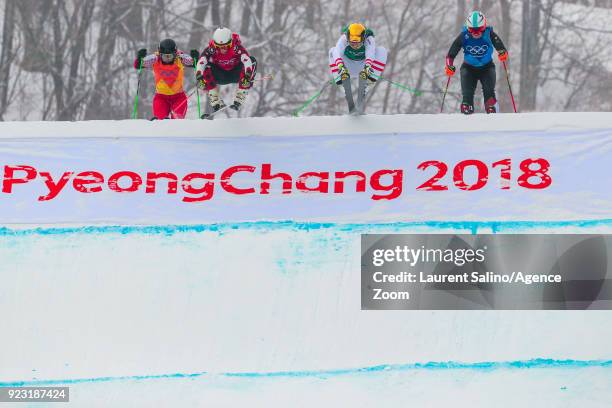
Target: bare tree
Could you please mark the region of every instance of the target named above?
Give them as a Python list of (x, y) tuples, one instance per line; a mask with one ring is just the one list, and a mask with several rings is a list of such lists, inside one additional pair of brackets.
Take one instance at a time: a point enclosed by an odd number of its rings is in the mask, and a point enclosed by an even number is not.
[(196, 0), (193, 12), (193, 19), (191, 23), (191, 30), (189, 38), (188, 43), (190, 47), (199, 49), (203, 44), (205, 36), (208, 30), (204, 23), (210, 1), (208, 0)]
[(467, 11), (466, 10), (466, 0), (456, 0), (457, 8), (457, 13), (455, 23), (455, 31), (459, 31), (463, 27), (466, 16)]
[(549, 50), (551, 44), (549, 40), (554, 16), (553, 12), (555, 7), (559, 2), (558, 0), (523, 0), (523, 6), (522, 17), (523, 25), (522, 30), (520, 82), (520, 91), (521, 109), (525, 111), (531, 111), (536, 110), (537, 97), (540, 78), (542, 70), (542, 60), (543, 54), (548, 47)]
[(217, 27), (221, 26), (221, 17), (220, 4), (219, 0), (212, 0), (211, 6), (211, 10), (212, 22), (215, 27)]
[[(376, 44), (388, 48), (389, 55), (384, 76), (393, 81), (421, 91), (418, 95), (381, 80), (369, 93), (368, 112), (381, 113), (438, 112), (445, 80), (444, 56), (463, 24), (468, 11), (479, 8), (486, 13), (488, 21), (501, 36), (510, 53), (509, 67), (522, 110), (593, 110), (612, 109), (610, 56), (612, 52), (611, 2), (598, 0), (443, 0), (435, 2), (423, 0), (327, 0), (4, 0), (2, 7), (0, 86), (0, 119), (40, 119), (49, 120), (120, 119), (129, 117), (136, 90), (137, 74), (133, 67), (135, 53), (140, 47), (154, 51), (162, 38), (173, 37), (182, 49), (203, 48), (214, 27), (224, 25), (239, 32), (246, 47), (257, 59), (259, 75), (275, 74), (275, 79), (256, 82), (241, 115), (270, 116), (289, 115), (329, 80), (328, 49), (336, 44), (341, 27), (352, 21), (363, 22), (376, 33)], [(346, 110), (342, 94), (335, 86), (330, 86), (303, 114), (341, 114)], [(140, 88), (139, 118), (149, 116), (154, 86), (151, 73), (143, 73)], [(503, 112), (512, 109), (503, 70), (498, 63), (498, 96)], [(459, 81), (455, 79), (451, 83), (447, 100), (449, 111), (455, 110), (461, 100)], [(193, 87), (193, 73), (186, 72), (185, 89)], [(233, 86), (224, 86), (223, 97), (232, 97)], [(193, 112), (194, 100), (190, 100), (189, 112)]]
[(14, 48), (14, 37), (16, 13), (15, 0), (5, 0), (4, 16), (3, 23), (0, 59), (2, 63), (0, 66), (0, 121), (9, 106), (9, 88), (11, 80), (11, 69), (16, 55)]

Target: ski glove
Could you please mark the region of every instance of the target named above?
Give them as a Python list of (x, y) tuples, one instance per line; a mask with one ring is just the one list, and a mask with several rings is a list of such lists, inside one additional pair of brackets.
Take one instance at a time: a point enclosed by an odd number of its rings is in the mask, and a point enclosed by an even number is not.
[(203, 74), (204, 70), (200, 71), (199, 69), (197, 72), (196, 70), (196, 78), (197, 86), (201, 89), (205, 90), (206, 86), (206, 81), (204, 78)]
[(455, 66), (451, 65), (446, 65), (445, 70), (447, 76), (452, 77), (455, 73), (456, 69)]
[(350, 78), (349, 72), (348, 71), (345, 67), (343, 63), (341, 63), (341, 62), (337, 64), (338, 72), (338, 76), (337, 84), (341, 84), (343, 80), (344, 81)]
[(196, 49), (192, 49), (190, 52), (190, 56), (191, 56), (194, 62), (194, 67), (197, 63), (200, 55), (198, 50)]
[(504, 62), (508, 60), (508, 52), (505, 50), (502, 50), (498, 51), (498, 57), (500, 61)]
[(250, 67), (246, 69), (245, 68), (242, 79), (239, 81), (242, 88), (250, 88), (252, 85), (254, 75), (254, 71), (252, 67)]
[(138, 67), (140, 67), (142, 63), (142, 60), (146, 57), (147, 53), (147, 50), (145, 49), (139, 49), (137, 52), (137, 63)]
[(203, 78), (198, 80), (197, 81), (197, 85), (200, 89), (205, 90), (206, 90), (206, 82)]
[(252, 83), (246, 76), (240, 81), (240, 85), (244, 88), (250, 88), (252, 84)]
[(360, 73), (360, 78), (364, 80), (369, 80), (373, 82), (375, 82), (377, 79), (372, 68), (369, 64), (365, 64), (364, 68)]

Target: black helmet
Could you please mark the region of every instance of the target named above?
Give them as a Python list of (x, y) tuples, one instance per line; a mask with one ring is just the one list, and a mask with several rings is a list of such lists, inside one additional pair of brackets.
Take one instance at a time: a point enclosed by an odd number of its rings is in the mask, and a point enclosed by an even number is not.
[(177, 47), (175, 41), (171, 39), (165, 39), (160, 42), (159, 47), (159, 53), (162, 54), (176, 54), (177, 50)]

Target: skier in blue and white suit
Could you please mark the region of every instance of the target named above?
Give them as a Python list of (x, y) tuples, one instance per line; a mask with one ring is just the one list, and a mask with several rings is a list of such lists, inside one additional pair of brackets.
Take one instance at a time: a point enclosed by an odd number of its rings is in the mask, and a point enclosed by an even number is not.
[(498, 57), (500, 61), (506, 61), (508, 57), (507, 51), (502, 41), (494, 31), (492, 27), (487, 27), (485, 16), (480, 11), (474, 11), (467, 17), (465, 26), (461, 34), (455, 39), (446, 57), (446, 72), (447, 76), (453, 76), (455, 72), (454, 60), (460, 50), (464, 49), (464, 61), (460, 69), (463, 100), (461, 106), (461, 113), (470, 114), (474, 112), (474, 95), (478, 81), (481, 82), (485, 104), (486, 113), (494, 113), (498, 111), (498, 106), (495, 94), (496, 75), (495, 66), (493, 62), (493, 49), (498, 50)]

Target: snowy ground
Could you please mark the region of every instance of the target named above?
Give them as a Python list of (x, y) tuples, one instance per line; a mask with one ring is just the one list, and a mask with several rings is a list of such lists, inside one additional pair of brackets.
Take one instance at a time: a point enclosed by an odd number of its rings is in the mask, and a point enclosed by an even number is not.
[[(170, 223), (118, 228), (83, 223), (56, 227), (34, 224), (16, 226), (6, 221), (0, 231), (0, 312), (2, 323), (0, 342), (0, 385), (70, 385), (73, 406), (94, 407), (119, 406), (280, 406), (443, 406), (514, 407), (519, 406), (606, 407), (612, 399), (612, 314), (607, 311), (360, 311), (360, 234), (365, 232), (612, 233), (612, 216), (569, 220), (550, 215), (550, 207), (541, 205), (541, 219), (533, 215), (493, 222), (469, 217), (427, 221), (383, 224), (374, 222), (360, 224), (299, 222), (243, 222), (176, 227)], [(358, 129), (351, 118), (335, 118), (293, 122), (289, 119), (258, 119), (234, 121), (151, 123), (140, 122), (100, 123), (0, 123), (5, 155), (23, 138), (85, 137), (146, 136), (162, 137), (169, 128), (181, 136), (215, 138), (223, 130), (235, 137), (262, 134), (278, 136), (299, 124), (301, 136), (343, 134), (353, 131), (390, 134), (396, 133), (469, 131), (473, 123), (452, 115), (431, 117), (366, 117)], [(554, 138), (561, 131), (600, 129), (598, 151), (609, 158), (609, 114), (533, 115), (485, 117), (475, 125), (481, 129), (542, 131)], [(608, 188), (593, 192), (604, 199), (589, 206), (603, 215), (609, 214)], [(10, 199), (4, 197), (4, 220), (15, 214)]]
[[(533, 312), (489, 311), (371, 312), (360, 311), (359, 234), (335, 228), (306, 231), (286, 227), (178, 233), (99, 233), (75, 232), (0, 237), (1, 267), (0, 309), (13, 312), (4, 315), (1, 353), (0, 382), (71, 386), (76, 406), (172, 406), (175, 398), (184, 406), (194, 406), (196, 400), (214, 406), (277, 406), (338, 406), (344, 401), (351, 406), (391, 406), (411, 402), (440, 406), (447, 401), (470, 401), (470, 406), (601, 406), (612, 397), (609, 385), (612, 380), (610, 312), (602, 311), (543, 311)], [(443, 366), (405, 367), (401, 364), (433, 362), (467, 362), (466, 367)], [(371, 227), (371, 232), (399, 232), (395, 229)], [(371, 368), (382, 364), (400, 365), (383, 369)], [(536, 358), (553, 359), (549, 362), (528, 362)], [(126, 403), (138, 395), (139, 404)], [(482, 366), (478, 362), (499, 362)]]
[(466, 116), (457, 114), (371, 115), (357, 117), (349, 116), (337, 116), (283, 117), (273, 118), (261, 117), (234, 119), (219, 118), (213, 121), (189, 120), (151, 122), (146, 120), (100, 121), (70, 122), (40, 122), (34, 121), (22, 122), (0, 122), (0, 139), (29, 138), (116, 138), (121, 137), (140, 138), (157, 137), (224, 138), (238, 136), (292, 136), (339, 135), (405, 133), (470, 132), (476, 135), (482, 132), (496, 132), (521, 130), (538, 131), (553, 131), (595, 129), (609, 129), (612, 114), (605, 112), (560, 112), (558, 113), (532, 113), (487, 115), (481, 114)]

